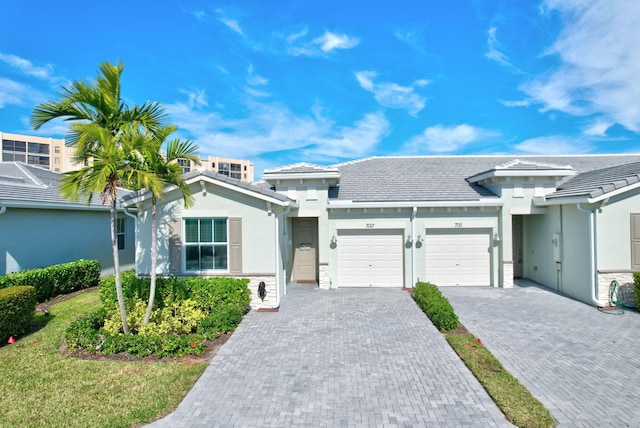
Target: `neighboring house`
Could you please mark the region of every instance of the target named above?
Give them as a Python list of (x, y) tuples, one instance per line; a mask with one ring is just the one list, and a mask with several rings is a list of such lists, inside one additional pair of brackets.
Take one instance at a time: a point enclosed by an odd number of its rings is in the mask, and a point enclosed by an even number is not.
[[(103, 275), (113, 273), (113, 260), (110, 229), (110, 206), (101, 204), (100, 196), (95, 196), (89, 206), (84, 202), (70, 202), (61, 197), (58, 191), (61, 174), (19, 162), (0, 162), (0, 275), (13, 272), (83, 259), (95, 259), (100, 262)], [(135, 222), (120, 210), (118, 218), (118, 238), (120, 264), (122, 269), (134, 269)]]
[[(640, 155), (576, 155), (572, 156), (476, 156), (374, 157), (326, 167), (303, 163), (266, 170), (261, 184), (247, 184), (203, 169), (184, 175), (195, 197), (195, 205), (186, 211), (176, 189), (169, 187), (159, 205), (159, 273), (179, 275), (224, 275), (250, 277), (254, 307), (277, 307), (290, 281), (316, 283), (322, 288), (355, 287), (412, 287), (416, 281), (429, 281), (441, 286), (478, 286), (513, 287), (514, 278), (527, 278), (592, 305), (607, 306), (611, 279), (629, 284), (633, 271), (640, 270)], [(141, 276), (149, 274), (149, 195), (134, 192), (124, 198), (123, 205), (138, 208), (137, 270)], [(255, 292), (260, 281), (267, 283), (267, 299), (262, 303)]]

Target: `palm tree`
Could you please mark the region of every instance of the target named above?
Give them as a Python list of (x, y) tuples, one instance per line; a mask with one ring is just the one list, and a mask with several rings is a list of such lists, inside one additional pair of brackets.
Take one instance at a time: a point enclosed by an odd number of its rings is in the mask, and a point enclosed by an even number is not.
[[(198, 147), (188, 140), (173, 139), (166, 144), (166, 154), (162, 154), (161, 149), (167, 137), (178, 128), (170, 125), (158, 130), (151, 138), (150, 144), (143, 145), (149, 150), (144, 154), (147, 171), (153, 174), (160, 180), (166, 184), (175, 186), (183, 196), (184, 207), (188, 208), (193, 205), (193, 199), (188, 185), (182, 177), (182, 168), (177, 160), (182, 159), (191, 161), (199, 165), (200, 161), (196, 154)], [(156, 216), (158, 200), (162, 198), (162, 193), (149, 186), (145, 186), (146, 190), (151, 192), (151, 258), (150, 291), (148, 304), (144, 319), (144, 325), (149, 322), (155, 299), (156, 283), (157, 251), (157, 225)]]
[(129, 334), (120, 274), (116, 234), (117, 204), (117, 189), (119, 185), (137, 186), (158, 189), (161, 185), (160, 181), (141, 168), (142, 154), (146, 149), (139, 145), (139, 141), (131, 138), (138, 130), (143, 129), (152, 134), (162, 127), (161, 121), (165, 115), (164, 111), (158, 103), (147, 103), (130, 109), (121, 98), (121, 75), (124, 68), (124, 63), (111, 64), (107, 61), (99, 65), (100, 71), (95, 82), (75, 81), (62, 87), (59, 101), (49, 101), (37, 105), (32, 112), (31, 124), (36, 130), (50, 121), (59, 118), (72, 122), (68, 139), (69, 145), (75, 147), (76, 151), (74, 161), (80, 164), (87, 162), (88, 165), (77, 171), (66, 173), (61, 188), (62, 195), (69, 199), (77, 199), (79, 195), (84, 195), (90, 203), (93, 192), (100, 192), (104, 203), (109, 202), (111, 206), (111, 234), (117, 295), (124, 333)]

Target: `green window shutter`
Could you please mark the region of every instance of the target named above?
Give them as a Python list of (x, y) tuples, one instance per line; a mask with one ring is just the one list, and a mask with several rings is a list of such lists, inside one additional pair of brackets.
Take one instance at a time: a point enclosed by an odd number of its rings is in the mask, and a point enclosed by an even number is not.
[[(230, 273), (237, 274), (242, 273), (242, 218), (229, 218), (229, 261), (228, 259)], [(226, 227), (225, 232), (226, 234)]]

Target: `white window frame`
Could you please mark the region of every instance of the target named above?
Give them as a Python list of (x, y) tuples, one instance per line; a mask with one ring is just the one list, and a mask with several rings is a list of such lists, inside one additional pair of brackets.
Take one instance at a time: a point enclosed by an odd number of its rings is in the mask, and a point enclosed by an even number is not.
[(126, 249), (126, 218), (116, 218), (116, 233), (117, 247), (119, 251)]
[[(194, 216), (192, 217), (182, 217), (182, 266), (183, 272), (188, 273), (202, 274), (209, 273), (229, 273), (229, 221), (228, 217), (220, 217)], [(210, 243), (209, 242), (187, 242), (186, 221), (188, 220), (212, 220), (212, 240), (211, 245), (212, 247), (225, 245), (226, 251), (226, 268), (222, 269), (201, 269), (187, 269), (187, 251), (188, 247), (199, 247)], [(224, 220), (226, 230), (225, 232), (226, 242), (215, 242), (215, 220)], [(198, 223), (198, 237), (200, 234), (200, 223)]]

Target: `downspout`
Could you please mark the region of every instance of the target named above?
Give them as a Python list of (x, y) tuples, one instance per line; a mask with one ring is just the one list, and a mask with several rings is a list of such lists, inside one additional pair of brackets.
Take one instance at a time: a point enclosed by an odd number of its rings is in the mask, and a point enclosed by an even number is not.
[(415, 246), (417, 242), (417, 238), (415, 228), (415, 220), (417, 213), (417, 207), (414, 206), (412, 211), (411, 220), (411, 235), (412, 239), (411, 244), (411, 281), (412, 279), (411, 288), (413, 288), (416, 282), (415, 273), (416, 269), (415, 267), (416, 261), (416, 257)]
[(134, 220), (134, 263), (136, 267), (136, 274), (137, 272), (137, 259), (138, 237), (138, 229), (137, 216), (129, 212), (127, 207), (125, 207), (121, 204), (120, 204), (122, 209), (123, 209), (124, 214), (130, 217)]
[(280, 226), (279, 225), (280, 219), (290, 212), (291, 207), (287, 205), (286, 209), (280, 214), (274, 212), (275, 216), (275, 241), (276, 263), (276, 270), (275, 274), (276, 278), (276, 300), (275, 304), (272, 308), (278, 308), (280, 304), (281, 295), (280, 294), (280, 284), (282, 277), (281, 278), (282, 259), (280, 249), (280, 238), (279, 234), (280, 230)]
[(602, 306), (598, 298), (597, 276), (596, 246), (595, 214), (595, 208), (593, 211), (583, 208), (581, 203), (577, 203), (577, 209), (580, 211), (589, 215), (589, 237), (590, 259), (590, 265), (589, 267), (591, 275), (590, 281), (591, 295), (591, 303), (598, 307)]

